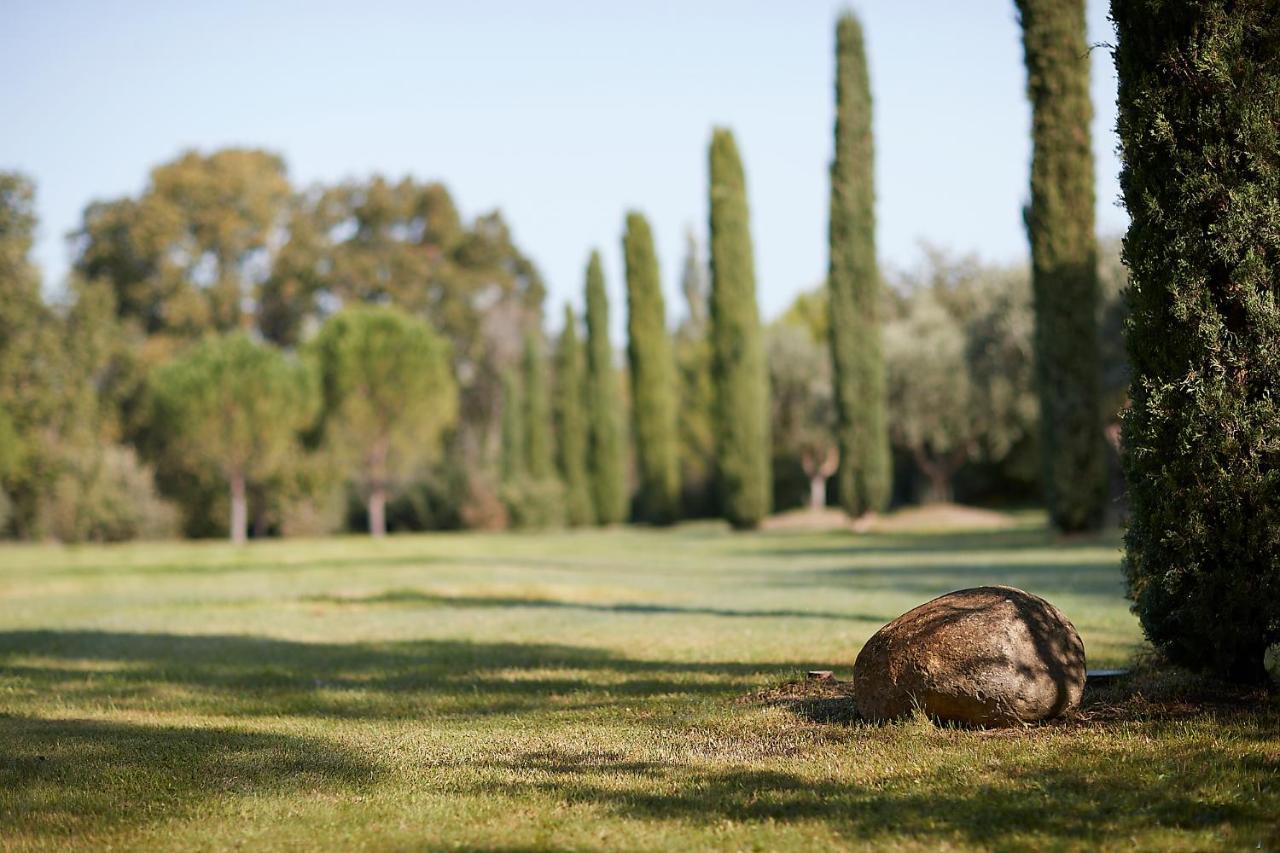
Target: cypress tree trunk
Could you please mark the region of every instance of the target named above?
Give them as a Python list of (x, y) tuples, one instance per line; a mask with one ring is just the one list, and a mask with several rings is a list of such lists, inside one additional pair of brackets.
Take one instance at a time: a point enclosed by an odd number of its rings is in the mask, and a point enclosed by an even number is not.
[(541, 333), (530, 332), (525, 339), (524, 362), (525, 444), (528, 474), (535, 480), (545, 480), (554, 476), (553, 452), (550, 432), (551, 420), (546, 371), (542, 352)]
[(586, 470), (586, 431), (582, 407), (583, 392), (580, 348), (577, 340), (576, 319), (571, 308), (566, 304), (564, 326), (557, 346), (556, 395), (556, 411), (558, 431), (558, 458), (560, 475), (565, 484), (565, 499), (566, 521), (572, 526), (592, 524), (594, 516)]
[(1118, 33), (1119, 131), (1123, 162), (1120, 186), (1132, 220), (1124, 242), (1124, 259), (1130, 270), (1128, 348), (1132, 367), (1131, 408), (1124, 420), (1122, 444), (1130, 501), (1125, 563), (1130, 595), (1148, 638), (1174, 661), (1244, 682), (1265, 681), (1264, 654), (1280, 639), (1280, 283), (1280, 16), (1272, 0), (1112, 0), (1111, 11)]
[(831, 168), (828, 287), (830, 300), (831, 340), (839, 454), (837, 493), (840, 504), (850, 516), (884, 510), (890, 498), (892, 471), (886, 412), (887, 396), (880, 327), (880, 285), (875, 242), (874, 146), (872, 133), (871, 96), (861, 25), (851, 12), (840, 17), (837, 27), (837, 55), (835, 153)]
[(712, 371), (715, 390), (717, 469), (725, 518), (736, 528), (754, 528), (768, 513), (771, 506), (771, 479), (769, 437), (768, 382), (756, 299), (754, 262), (743, 168), (733, 135), (726, 129), (715, 129), (709, 150), (711, 279), (710, 319), (713, 350)]
[(586, 272), (587, 370), (586, 393), (588, 425), (588, 470), (596, 520), (602, 525), (620, 522), (626, 517), (628, 500), (625, 478), (624, 442), (621, 397), (609, 333), (608, 303), (599, 252), (592, 251)]
[(633, 429), (639, 485), (637, 500), (638, 515), (641, 520), (656, 524), (672, 524), (678, 517), (679, 485), (674, 403), (675, 381), (672, 350), (665, 323), (665, 310), (656, 256), (649, 224), (641, 214), (634, 212), (627, 215), (624, 243), (628, 299), (628, 352), (631, 376)]
[(1096, 333), (1098, 293), (1096, 238), (1094, 228), (1094, 173), (1090, 131), (1089, 58), (1085, 38), (1085, 0), (1016, 0), (1021, 20), (1029, 95), (1032, 105), (1033, 158), (1031, 172), (1031, 201), (1025, 215), (1032, 257), (1037, 382), (1039, 395), (1044, 487), (1052, 523), (1066, 532), (1100, 527), (1106, 504), (1106, 459), (1100, 403), (1101, 366)]

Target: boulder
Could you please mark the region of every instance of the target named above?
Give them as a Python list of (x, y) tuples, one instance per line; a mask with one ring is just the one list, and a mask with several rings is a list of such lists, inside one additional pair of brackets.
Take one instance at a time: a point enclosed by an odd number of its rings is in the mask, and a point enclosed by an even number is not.
[(1078, 707), (1086, 680), (1085, 651), (1078, 632), (1064, 614), (1046, 600), (1010, 586), (985, 586), (953, 592), (934, 599), (902, 615), (876, 632), (863, 648), (855, 661), (853, 683), (856, 707), (862, 716), (876, 721), (907, 717), (917, 706), (933, 719), (979, 726), (1005, 726), (1050, 719)]

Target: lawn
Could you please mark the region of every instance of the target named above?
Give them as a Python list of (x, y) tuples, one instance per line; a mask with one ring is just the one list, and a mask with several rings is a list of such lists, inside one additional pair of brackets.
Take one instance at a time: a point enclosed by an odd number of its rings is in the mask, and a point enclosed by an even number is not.
[(780, 687), (810, 668), (832, 669), (846, 679), (860, 645), (883, 623), (940, 592), (983, 583), (1010, 583), (1048, 597), (1078, 625), (1093, 667), (1125, 665), (1141, 638), (1123, 596), (1117, 537), (1057, 542), (1030, 517), (1008, 531), (856, 535), (848, 532), (732, 534), (718, 526), (535, 535), (450, 534), (256, 543), (241, 550), (219, 543), (0, 547), (0, 848), (273, 848), (358, 847), (811, 849), (838, 846), (890, 848), (1280, 848), (1280, 705), (1265, 698), (1252, 711), (1144, 695), (1134, 686), (1093, 694), (1081, 719), (1015, 731), (983, 732), (936, 728), (920, 719), (884, 727), (857, 722), (835, 692)]

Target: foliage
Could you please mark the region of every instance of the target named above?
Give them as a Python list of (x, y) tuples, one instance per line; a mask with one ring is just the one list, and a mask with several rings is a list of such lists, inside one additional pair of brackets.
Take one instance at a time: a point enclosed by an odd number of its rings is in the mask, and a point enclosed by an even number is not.
[(138, 323), (145, 332), (195, 338), (209, 331), (227, 331), (242, 327), (246, 310), (271, 267), (271, 253), (292, 192), (281, 157), (252, 149), (224, 149), (205, 156), (193, 150), (152, 170), (148, 186), (139, 198), (92, 203), (85, 212), (83, 225), (75, 237), (77, 271), (87, 279), (107, 281), (112, 287), (121, 317)]
[(503, 373), (503, 399), (501, 445), (501, 468), (503, 483), (527, 475), (528, 467), (526, 416), (523, 387), (514, 369), (509, 369)]
[(886, 415), (887, 406), (879, 311), (881, 284), (877, 265), (875, 237), (874, 145), (872, 133), (872, 100), (861, 24), (851, 12), (844, 13), (837, 23), (835, 155), (830, 172), (829, 265), (830, 325), (840, 459), (836, 489), (841, 505), (851, 516), (884, 509), (890, 497), (892, 470)]
[(215, 471), (222, 482), (230, 488), (231, 508), (230, 536), (238, 542), (247, 536), (247, 488), (277, 473), (297, 451), (298, 433), (314, 419), (317, 398), (313, 374), (305, 366), (266, 344), (255, 342), (244, 332), (204, 339), (182, 355), (156, 369), (150, 376), (152, 415), (156, 430), (165, 436), (166, 453), (196, 470)]
[(885, 329), (885, 353), (888, 366), (891, 432), (895, 446), (906, 452), (927, 480), (929, 500), (950, 500), (955, 475), (968, 462), (1008, 466), (1036, 435), (1038, 412), (1031, 366), (1033, 315), (1029, 282), (1025, 270), (983, 264), (973, 258), (953, 258), (935, 249), (927, 249), (922, 267), (897, 279), (893, 314)]
[(677, 520), (679, 509), (679, 477), (676, 427), (674, 368), (671, 343), (666, 330), (665, 309), (651, 229), (646, 219), (636, 211), (627, 215), (623, 245), (625, 258), (628, 301), (628, 352), (632, 393), (632, 429), (638, 478), (637, 515), (640, 520), (656, 524), (669, 524)]
[(718, 128), (713, 133), (709, 151), (711, 278), (710, 320), (713, 349), (712, 373), (715, 389), (717, 471), (723, 512), (734, 528), (755, 528), (771, 509), (768, 376), (756, 299), (754, 256), (750, 231), (744, 172), (734, 136), (728, 129)]
[(565, 489), (563, 483), (554, 477), (539, 478), (523, 475), (503, 483), (499, 492), (509, 525), (513, 528), (540, 530), (560, 527), (565, 524)]
[(586, 426), (583, 409), (584, 400), (582, 350), (577, 337), (577, 320), (570, 306), (565, 305), (564, 327), (558, 342), (556, 357), (556, 385), (555, 414), (557, 426), (558, 471), (565, 487), (565, 513), (567, 523), (572, 526), (593, 524), (594, 514), (587, 475), (586, 442)]
[(1243, 681), (1265, 680), (1264, 653), (1280, 639), (1280, 340), (1280, 19), (1268, 2), (1151, 2), (1136, 0), (1111, 4), (1118, 32), (1119, 124), (1123, 161), (1121, 187), (1131, 218), (1123, 253), (1131, 274), (1127, 338), (1133, 376), (1123, 438), (1131, 504), (1125, 565), (1134, 606), (1149, 639), (1172, 659)]
[(839, 455), (835, 439), (835, 416), (829, 347), (825, 338), (815, 339), (809, 326), (795, 322), (795, 316), (789, 312), (766, 330), (765, 340), (770, 381), (771, 420), (770, 433), (772, 441), (775, 476), (775, 503), (782, 507), (786, 502), (781, 496), (783, 482), (802, 476), (811, 510), (825, 508), (827, 480), (834, 472)]
[(170, 538), (176, 534), (178, 518), (176, 508), (158, 495), (152, 471), (140, 462), (132, 448), (118, 445), (109, 445), (100, 448), (70, 447), (61, 455), (56, 473), (41, 494), (37, 512), (38, 535), (64, 542), (112, 542), (140, 538)]
[(687, 518), (710, 517), (718, 514), (715, 477), (715, 459), (714, 386), (712, 376), (712, 351), (709, 333), (709, 285), (707, 269), (694, 232), (686, 232), (686, 248), (681, 284), (687, 310), (674, 334), (673, 348), (679, 385), (678, 405), (679, 461), (683, 515)]
[(1028, 96), (1032, 104), (1031, 200), (1025, 215), (1032, 256), (1032, 280), (1036, 311), (1036, 368), (1040, 404), (1045, 496), (1053, 523), (1066, 532), (1096, 528), (1103, 523), (1106, 497), (1105, 459), (1100, 396), (1100, 358), (1096, 328), (1098, 305), (1097, 249), (1094, 228), (1094, 171), (1090, 127), (1092, 112), (1089, 91), (1089, 54), (1085, 40), (1085, 0), (1017, 0), (1023, 35)]
[(600, 257), (598, 251), (592, 251), (586, 271), (585, 291), (587, 336), (586, 367), (587, 458), (593, 505), (597, 522), (601, 524), (618, 523), (626, 518), (628, 500), (625, 469), (624, 409), (609, 331), (609, 309)]
[(523, 361), (523, 377), (526, 468), (528, 475), (536, 480), (549, 479), (555, 477), (554, 454), (551, 432), (552, 416), (547, 374), (547, 365), (543, 353), (542, 333), (529, 332), (525, 337)]
[(330, 318), (307, 348), (319, 367), (323, 394), (321, 427), (327, 447), (353, 479), (368, 502), (370, 530), (376, 536), (385, 532), (385, 500), (408, 472), (438, 457), (441, 434), (457, 417), (457, 387), (451, 372), (448, 347), (425, 322), (390, 306), (348, 308)]

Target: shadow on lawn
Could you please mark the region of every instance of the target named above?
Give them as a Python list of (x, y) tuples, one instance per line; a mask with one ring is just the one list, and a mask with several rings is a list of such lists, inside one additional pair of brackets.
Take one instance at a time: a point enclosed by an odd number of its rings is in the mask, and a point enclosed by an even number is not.
[[(266, 790), (301, 792), (355, 787), (375, 777), (375, 765), (331, 742), (311, 738), (210, 727), (153, 726), (75, 719), (46, 719), (0, 716), (0, 825), (48, 841), (49, 836), (73, 837), (82, 832), (142, 823), (189, 810), (213, 797)], [(21, 834), (9, 839), (21, 843)]]
[[(1188, 830), (1225, 828), (1236, 846), (1280, 838), (1268, 800), (1216, 791), (1191, 769), (1221, 766), (1224, 759), (1219, 749), (1199, 745), (1179, 747), (1152, 740), (1137, 746), (1111, 747), (1064, 741), (1057, 749), (968, 766), (950, 750), (941, 751), (942, 765), (925, 772), (888, 770), (873, 783), (774, 769), (657, 764), (543, 751), (494, 764), (504, 779), (481, 784), (479, 793), (517, 796), (531, 787), (571, 803), (602, 806), (621, 816), (638, 819), (787, 823), (818, 820), (844, 838), (861, 841), (916, 841), (928, 846), (957, 841), (981, 846), (1034, 844), (1032, 832), (1080, 844), (1131, 843), (1133, 833), (1162, 829)], [(1232, 767), (1231, 778), (1242, 790), (1266, 790), (1280, 773), (1280, 760), (1253, 755)]]
[(691, 663), (634, 660), (599, 649), (557, 644), (495, 643), (437, 640), (370, 643), (309, 643), (248, 636), (121, 633), (98, 631), (23, 631), (0, 633), (0, 674), (42, 694), (54, 693), (75, 702), (110, 702), (113, 707), (163, 707), (223, 715), (290, 715), (365, 718), (397, 718), (438, 715), (472, 717), (524, 712), (544, 713), (598, 707), (638, 696), (687, 701), (696, 696), (739, 694), (768, 676), (795, 669), (797, 664)]
[(893, 617), (887, 615), (796, 609), (769, 609), (765, 610), (641, 603), (599, 603), (504, 596), (463, 596), (443, 595), (415, 589), (395, 589), (367, 596), (314, 596), (301, 599), (305, 602), (342, 605), (418, 605), (476, 609), (493, 608), (560, 609), (607, 613), (647, 615), (706, 615), (729, 618), (790, 618), (862, 621), (881, 625)]

